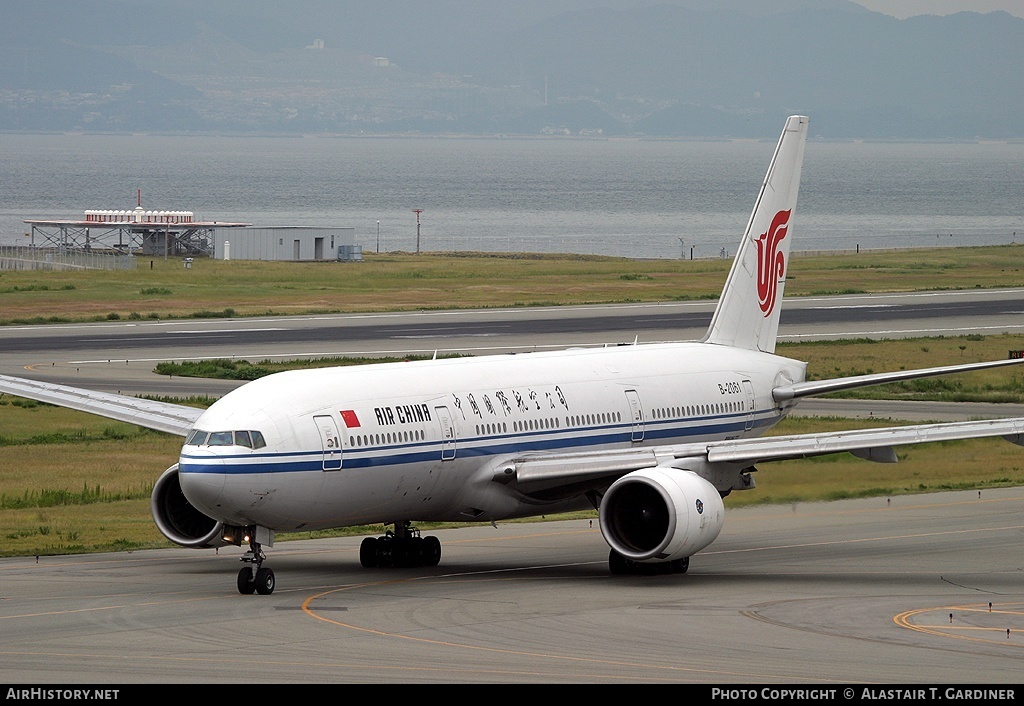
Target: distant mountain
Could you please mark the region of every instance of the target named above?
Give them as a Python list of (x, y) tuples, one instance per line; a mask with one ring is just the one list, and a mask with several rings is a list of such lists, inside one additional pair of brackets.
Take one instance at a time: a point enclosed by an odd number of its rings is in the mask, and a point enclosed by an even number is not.
[(845, 0), (406, 0), (292, 0), (160, 0), (6, 0), (0, 32), (0, 130), (47, 130), (389, 133), (393, 132), (622, 135), (771, 138), (784, 114), (811, 114), (814, 134), (836, 138), (947, 139), (1024, 138), (1024, 20), (999, 12), (894, 19)]

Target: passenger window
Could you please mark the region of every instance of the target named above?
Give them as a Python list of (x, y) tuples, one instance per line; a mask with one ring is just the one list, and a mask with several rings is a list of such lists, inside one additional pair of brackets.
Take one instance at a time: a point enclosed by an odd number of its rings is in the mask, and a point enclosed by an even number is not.
[(252, 443), (250, 437), (250, 433), (247, 431), (237, 431), (234, 433), (235, 439), (235, 445), (242, 446), (252, 448)]

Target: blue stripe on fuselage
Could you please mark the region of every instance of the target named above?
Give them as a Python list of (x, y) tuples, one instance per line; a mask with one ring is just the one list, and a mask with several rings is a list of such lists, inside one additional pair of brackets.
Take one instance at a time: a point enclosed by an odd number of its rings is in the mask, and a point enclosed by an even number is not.
[[(486, 436), (458, 440), (457, 453), (459, 458), (500, 456), (530, 451), (561, 451), (583, 450), (587, 447), (632, 443), (632, 425), (617, 424), (607, 426), (573, 430), (574, 436), (564, 437), (565, 430), (550, 430)], [(234, 475), (323, 471), (323, 450), (256, 454), (229, 454), (212, 458), (206, 455), (199, 456), (182, 453), (178, 472)], [(441, 460), (441, 442), (426, 443), (383, 446), (366, 449), (345, 448), (343, 455), (343, 469), (364, 468), (424, 463)], [(746, 429), (747, 418), (745, 414), (721, 419), (705, 418), (703, 424), (694, 425), (691, 418), (687, 426), (677, 426), (682, 420), (645, 424), (644, 441), (659, 440), (685, 441), (694, 436), (736, 434)], [(772, 416), (756, 418), (752, 428), (768, 427), (776, 418)]]

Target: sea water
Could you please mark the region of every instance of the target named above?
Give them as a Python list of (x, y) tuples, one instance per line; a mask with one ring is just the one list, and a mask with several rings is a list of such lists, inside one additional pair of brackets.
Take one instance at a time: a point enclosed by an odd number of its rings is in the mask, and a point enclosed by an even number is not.
[[(569, 138), (343, 137), (315, 136), (292, 137), (60, 134), (0, 134), (0, 244), (29, 244), (27, 219), (80, 219), (86, 209), (134, 209), (193, 211), (197, 220), (251, 223), (259, 227), (294, 225), (352, 227), (364, 251), (505, 251), (564, 252), (646, 258), (731, 257), (744, 229), (775, 146), (774, 141), (709, 141)], [(811, 139), (807, 145), (799, 201), (793, 229), (795, 250), (840, 250), (1001, 244), (1024, 241), (1024, 142), (899, 143)]]

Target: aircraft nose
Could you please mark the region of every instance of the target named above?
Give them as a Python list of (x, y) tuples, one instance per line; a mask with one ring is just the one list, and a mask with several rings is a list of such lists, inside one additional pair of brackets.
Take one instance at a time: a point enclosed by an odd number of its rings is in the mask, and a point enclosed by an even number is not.
[(225, 482), (225, 476), (221, 469), (222, 464), (216, 459), (204, 459), (202, 463), (198, 464), (193, 460), (182, 457), (179, 462), (179, 482), (182, 493), (191, 505), (205, 514), (214, 517), (218, 516), (217, 509), (223, 502), (223, 493)]

